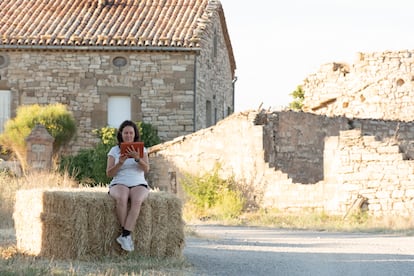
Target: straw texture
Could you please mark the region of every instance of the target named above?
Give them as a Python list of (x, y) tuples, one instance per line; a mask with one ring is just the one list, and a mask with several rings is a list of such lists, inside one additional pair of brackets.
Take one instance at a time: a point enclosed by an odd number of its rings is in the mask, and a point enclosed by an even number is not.
[[(101, 188), (75, 188), (71, 189), (47, 189), (20, 190), (16, 194), (16, 202), (13, 216), (15, 224), (17, 248), (21, 251), (31, 255), (52, 257), (62, 259), (78, 259), (94, 257), (117, 255), (124, 253), (114, 239), (120, 234), (120, 227), (116, 217), (114, 200), (107, 193), (107, 189)], [(184, 246), (184, 223), (182, 219), (182, 207), (181, 202), (175, 195), (164, 192), (151, 192), (143, 204), (133, 235), (136, 251), (142, 256), (167, 257), (181, 257)]]

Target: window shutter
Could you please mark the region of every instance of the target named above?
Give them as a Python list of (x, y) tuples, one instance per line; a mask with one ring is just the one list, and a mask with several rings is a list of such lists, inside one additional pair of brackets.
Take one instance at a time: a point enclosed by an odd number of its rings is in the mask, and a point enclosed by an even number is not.
[(0, 133), (3, 133), (4, 131), (4, 126), (6, 122), (10, 119), (11, 109), (10, 111), (11, 103), (11, 95), (10, 91), (2, 90), (0, 90)]

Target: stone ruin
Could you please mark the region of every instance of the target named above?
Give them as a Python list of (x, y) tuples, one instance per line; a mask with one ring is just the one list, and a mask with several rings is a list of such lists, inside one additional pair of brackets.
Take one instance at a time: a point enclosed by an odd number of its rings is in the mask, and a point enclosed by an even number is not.
[(273, 112), (260, 110), (237, 113), (219, 122), (214, 126), (151, 148), (150, 154), (152, 169), (149, 178), (151, 183), (161, 189), (173, 192), (183, 198), (184, 194), (180, 186), (180, 180), (187, 173), (196, 174), (211, 171), (218, 162), (221, 166), (222, 177), (234, 177), (249, 200), (251, 205), (288, 211), (311, 209), (347, 216), (351, 210), (364, 208), (373, 216), (412, 216), (414, 212), (414, 120), (414, 95), (413, 91), (414, 77), (414, 51), (409, 51), (358, 54), (356, 64), (332, 63), (323, 65), (319, 71), (304, 79), (303, 88), (305, 93), (304, 112), (283, 111)]

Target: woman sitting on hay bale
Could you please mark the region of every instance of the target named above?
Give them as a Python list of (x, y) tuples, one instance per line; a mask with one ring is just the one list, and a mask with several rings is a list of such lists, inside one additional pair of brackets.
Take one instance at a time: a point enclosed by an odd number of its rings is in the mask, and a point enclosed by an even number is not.
[[(121, 153), (121, 143), (126, 142), (137, 142), (140, 140), (138, 128), (134, 122), (127, 120), (119, 126), (117, 135), (118, 145), (111, 148), (108, 154), (106, 172), (107, 176), (113, 178), (109, 185), (109, 195), (116, 200), (116, 211), (119, 222), (122, 228), (122, 234), (116, 240), (121, 246), (123, 250), (130, 251), (134, 251), (134, 244), (131, 236), (131, 232), (134, 228), (139, 215), (142, 203), (147, 198), (149, 191), (148, 183), (145, 178), (145, 173), (149, 172), (149, 161), (147, 151), (144, 147), (143, 157), (140, 159), (140, 152), (132, 147), (127, 148), (126, 153)], [(128, 200), (130, 200), (130, 208), (128, 211)]]

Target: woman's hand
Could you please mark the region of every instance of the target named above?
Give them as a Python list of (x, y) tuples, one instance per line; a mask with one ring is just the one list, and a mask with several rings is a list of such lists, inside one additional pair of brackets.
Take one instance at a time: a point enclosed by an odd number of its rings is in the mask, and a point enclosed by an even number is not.
[(140, 156), (139, 152), (135, 151), (134, 147), (132, 146), (131, 146), (126, 149), (126, 151), (127, 157), (136, 159), (136, 160), (140, 158)]
[(121, 155), (120, 155), (119, 159), (119, 163), (122, 164), (126, 161), (125, 160), (129, 158), (127, 154), (123, 154)]
[(115, 163), (116, 161), (114, 157), (112, 156), (108, 156), (107, 163), (106, 175), (109, 177), (114, 177), (115, 175), (128, 157), (126, 154), (121, 154), (117, 163)]

